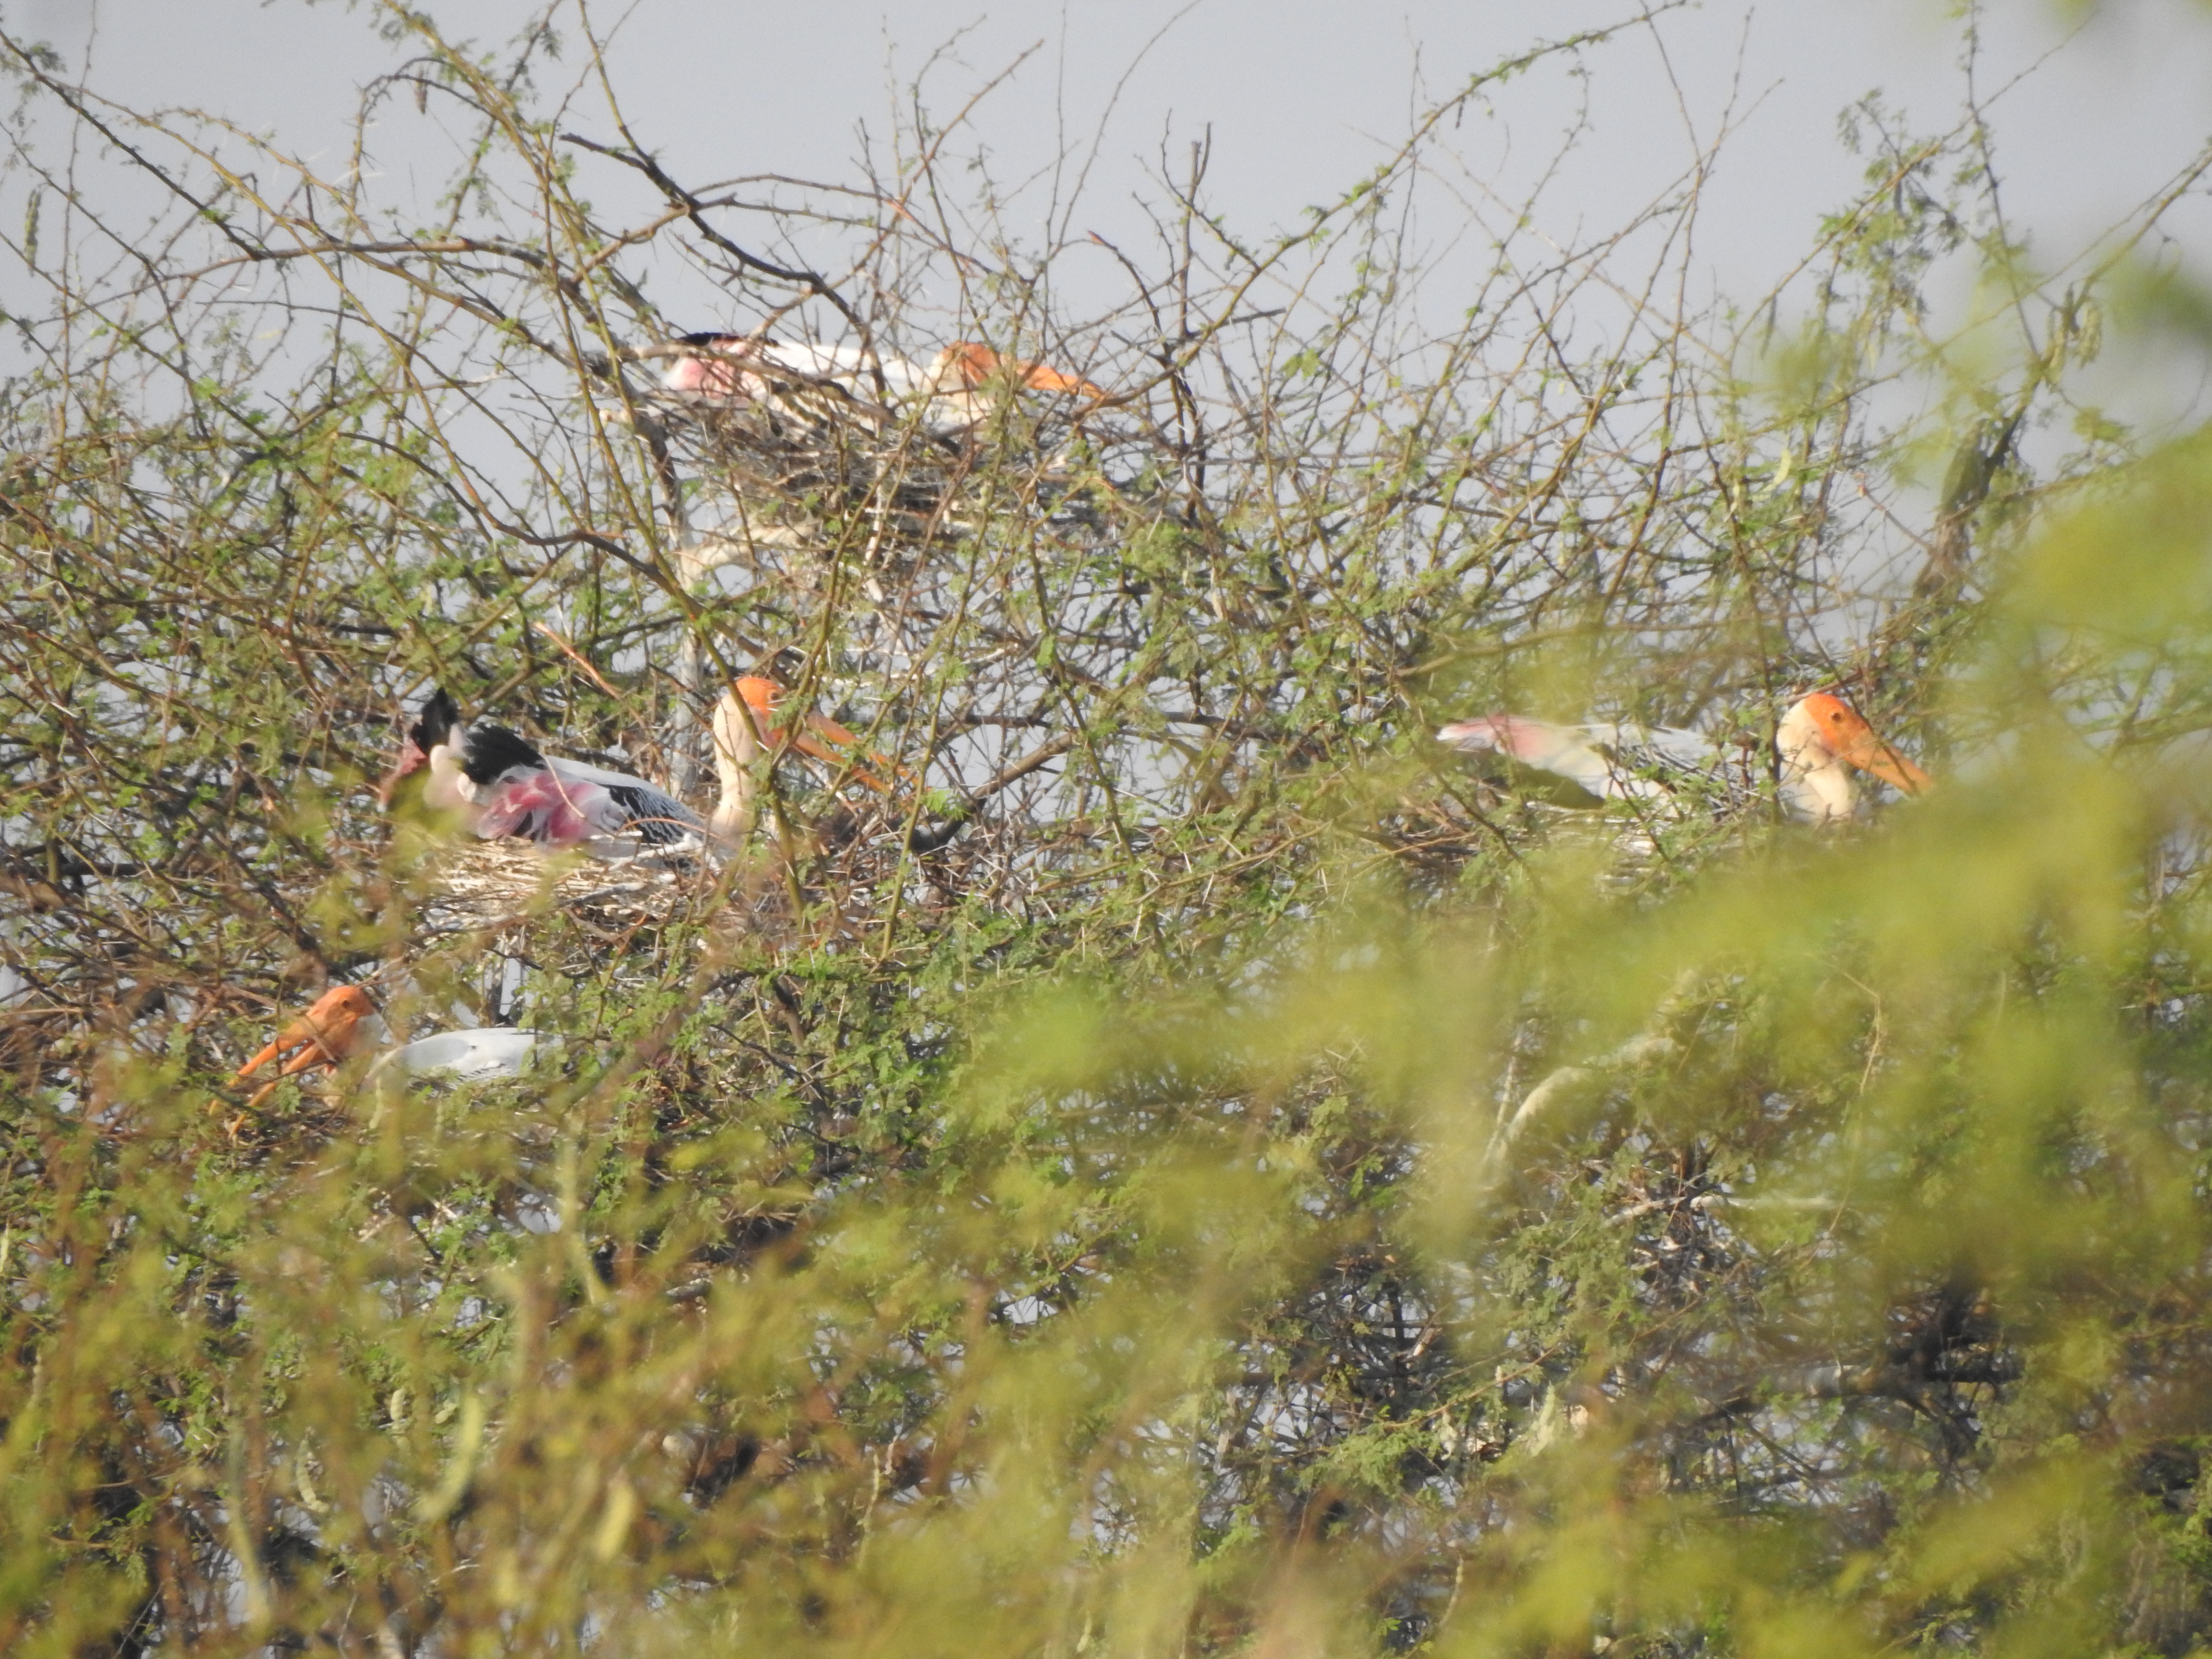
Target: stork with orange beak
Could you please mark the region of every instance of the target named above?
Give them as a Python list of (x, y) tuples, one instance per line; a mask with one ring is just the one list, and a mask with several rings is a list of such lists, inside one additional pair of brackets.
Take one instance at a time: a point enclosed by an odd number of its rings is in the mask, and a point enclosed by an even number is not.
[(939, 351), (927, 368), (902, 358), (868, 354), (852, 347), (795, 343), (713, 331), (683, 336), (678, 343), (689, 349), (668, 362), (659, 390), (683, 402), (738, 404), (765, 403), (783, 386), (823, 384), (867, 404), (886, 397), (893, 404), (926, 399), (927, 423), (936, 431), (953, 431), (973, 425), (985, 416), (994, 391), (1006, 387), (1103, 400), (1110, 394), (1097, 385), (1039, 362), (1010, 362), (987, 343), (957, 341)]
[[(1672, 808), (1682, 794), (1729, 797), (1746, 793), (1729, 772), (1730, 754), (1702, 733), (1672, 728), (1644, 728), (1610, 724), (1563, 725), (1514, 715), (1486, 715), (1448, 725), (1437, 732), (1439, 740), (1465, 752), (1493, 754), (1567, 781), (1595, 799), (1638, 802)], [(1823, 824), (1850, 818), (1860, 805), (1854, 771), (1874, 776), (1911, 796), (1929, 787), (1929, 775), (1882, 740), (1858, 712), (1833, 694), (1815, 693), (1802, 698), (1785, 713), (1773, 736), (1774, 774), (1783, 809), (1794, 820)]]
[(923, 387), (959, 425), (971, 425), (985, 417), (994, 392), (1005, 387), (1079, 398), (1096, 403), (1107, 399), (1109, 392), (1094, 383), (1040, 362), (1010, 362), (986, 343), (957, 341), (936, 354)]
[(234, 1080), (243, 1081), (271, 1061), (286, 1056), (276, 1077), (263, 1085), (245, 1103), (247, 1111), (258, 1107), (285, 1078), (295, 1076), (318, 1066), (337, 1066), (352, 1053), (364, 1035), (380, 1023), (374, 1002), (362, 988), (350, 985), (333, 987), (278, 1033), (276, 1038), (239, 1068)]
[(741, 838), (752, 824), (755, 786), (751, 768), (764, 752), (773, 757), (790, 749), (823, 762), (872, 790), (888, 795), (892, 786), (877, 772), (896, 775), (901, 770), (886, 757), (860, 749), (859, 737), (839, 723), (811, 713), (793, 722), (781, 714), (783, 690), (764, 677), (749, 676), (738, 678), (715, 707), (711, 727), (721, 798), (709, 823), (715, 836), (729, 842)]

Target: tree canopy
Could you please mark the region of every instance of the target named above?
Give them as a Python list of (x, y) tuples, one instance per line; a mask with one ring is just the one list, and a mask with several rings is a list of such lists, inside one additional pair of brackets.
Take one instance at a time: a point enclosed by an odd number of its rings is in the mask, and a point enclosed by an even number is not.
[[(1247, 234), (1189, 157), (1110, 305), (1066, 299), (1059, 264), (918, 98), (852, 178), (703, 179), (635, 143), (586, 16), (560, 9), (497, 54), (377, 6), (403, 66), (365, 86), (356, 153), (336, 158), (102, 100), (42, 47), (0, 35), (14, 96), (0, 530), (0, 1646), (23, 1655), (803, 1652), (1006, 1655), (2188, 1653), (2212, 1645), (2212, 450), (2203, 432), (2130, 433), (2086, 388), (2109, 335), (2201, 351), (2202, 307), (2147, 247), (2212, 155), (2056, 272), (2007, 228), (1981, 111), (1924, 135), (1872, 100), (1846, 120), (1865, 187), (1817, 222), (1787, 294), (1686, 299), (1700, 178), (1573, 246), (1544, 241), (1522, 201), (1467, 209), (1480, 279), (1441, 307), (1431, 264), (1434, 144), (1497, 86), (1607, 50), (1601, 30), (1500, 61), (1419, 117), (1393, 158), (1277, 236)], [(745, 674), (853, 734), (826, 762), (763, 739), (735, 845), (623, 861), (475, 842), (380, 781), (433, 686), (544, 748), (714, 803), (714, 705)], [(1753, 781), (1747, 799), (1661, 792), (1596, 808), (1437, 744), (1441, 722), (1490, 711), (1700, 729)], [(319, 993), (364, 988), (397, 1041), (477, 1025), (543, 1034), (520, 1076), (412, 1078), (372, 1051), (257, 1089), (238, 1069)], [(1774, 721), (1808, 690), (1838, 692), (1938, 781), (1839, 825), (1790, 823), (1775, 792)], [(452, 174), (428, 204), (363, 163), (375, 122), (447, 134)], [(684, 354), (756, 374), (748, 396), (684, 399), (662, 384)], [(813, 351), (817, 374), (684, 336), (706, 327)], [(996, 366), (955, 390), (916, 378), (964, 342)], [(1963, 320), (1930, 287), (1964, 269), (1980, 284)]]

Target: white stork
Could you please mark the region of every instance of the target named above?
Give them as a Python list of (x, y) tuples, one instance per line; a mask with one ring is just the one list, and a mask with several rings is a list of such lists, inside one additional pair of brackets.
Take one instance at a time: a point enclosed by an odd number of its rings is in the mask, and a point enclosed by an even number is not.
[[(1485, 715), (1444, 726), (1437, 739), (1463, 751), (1496, 754), (1567, 781), (1598, 800), (1632, 801), (1670, 808), (1681, 797), (1747, 803), (1757, 793), (1757, 779), (1741, 764), (1740, 755), (1701, 733), (1674, 728), (1644, 728), (1613, 724), (1561, 725), (1517, 715)], [(1906, 794), (1918, 794), (1931, 783), (1927, 773), (1891, 748), (1850, 705), (1830, 693), (1815, 693), (1802, 698), (1785, 713), (1773, 736), (1774, 773), (1783, 807), (1793, 819), (1820, 824), (1851, 817), (1859, 805), (1854, 769), (1881, 779)]]
[(441, 687), (426, 699), (392, 773), (383, 781), (379, 797), (387, 803), (401, 779), (421, 769), (428, 771), (422, 798), (432, 808), (458, 814), (479, 839), (520, 838), (549, 848), (581, 848), (597, 858), (621, 858), (644, 849), (676, 849), (705, 836), (707, 827), (696, 813), (665, 792), (635, 777), (572, 760), (545, 757), (523, 738), (503, 726), (481, 720), (464, 725), (455, 701)]

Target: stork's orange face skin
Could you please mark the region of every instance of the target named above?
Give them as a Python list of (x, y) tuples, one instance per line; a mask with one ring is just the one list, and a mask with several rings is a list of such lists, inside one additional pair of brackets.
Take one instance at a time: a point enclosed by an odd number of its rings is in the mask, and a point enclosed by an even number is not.
[(1929, 787), (1932, 781), (1920, 768), (1897, 754), (1881, 740), (1869, 723), (1845, 702), (1831, 694), (1814, 694), (1804, 700), (1831, 751), (1854, 766), (1893, 785), (1905, 794), (1917, 794)]
[(988, 346), (975, 342), (956, 342), (947, 349), (946, 356), (950, 365), (957, 374), (962, 384), (971, 388), (981, 388), (1000, 368), (1000, 360), (996, 352)]
[(367, 993), (358, 987), (343, 986), (327, 992), (309, 1011), (309, 1018), (360, 1019), (373, 1012), (373, 1005)]
[(781, 692), (774, 682), (759, 676), (741, 677), (734, 682), (734, 688), (748, 707), (763, 721), (773, 716)]

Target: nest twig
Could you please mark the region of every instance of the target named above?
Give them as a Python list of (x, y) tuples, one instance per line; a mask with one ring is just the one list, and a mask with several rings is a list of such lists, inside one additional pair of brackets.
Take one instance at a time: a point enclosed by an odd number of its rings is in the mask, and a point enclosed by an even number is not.
[(617, 860), (597, 860), (574, 854), (548, 854), (519, 841), (460, 843), (441, 854), (417, 925), (422, 936), (500, 933), (527, 926), (552, 909), (605, 926), (626, 928), (679, 914), (721, 884), (715, 860), (701, 854), (660, 854)]

